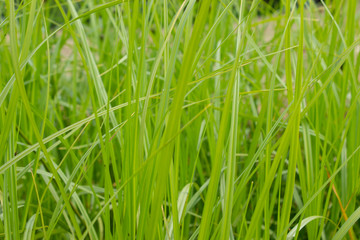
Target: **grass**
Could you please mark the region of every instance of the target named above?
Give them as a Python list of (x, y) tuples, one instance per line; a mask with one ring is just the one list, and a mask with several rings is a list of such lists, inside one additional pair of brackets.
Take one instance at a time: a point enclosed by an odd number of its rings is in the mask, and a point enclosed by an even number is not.
[(331, 0), (309, 1), (301, 0), (263, 1), (205, 0), (201, 1), (137, 0), (30, 1), (0, 0), (0, 238), (11, 239), (320, 239), (357, 239), (360, 235), (360, 129), (357, 125), (360, 121), (360, 2), (356, 0)]

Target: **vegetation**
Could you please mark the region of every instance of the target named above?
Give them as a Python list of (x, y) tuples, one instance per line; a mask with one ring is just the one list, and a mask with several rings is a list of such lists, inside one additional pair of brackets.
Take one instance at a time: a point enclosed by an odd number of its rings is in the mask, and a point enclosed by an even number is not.
[(159, 0), (57, 0), (51, 1), (31, 0), (0, 0), (0, 237), (8, 239), (316, 239), (357, 239), (360, 235), (360, 129), (360, 3), (356, 0), (323, 0), (319, 1), (291, 0), (274, 1), (252, 0), (185, 0), (181, 1)]

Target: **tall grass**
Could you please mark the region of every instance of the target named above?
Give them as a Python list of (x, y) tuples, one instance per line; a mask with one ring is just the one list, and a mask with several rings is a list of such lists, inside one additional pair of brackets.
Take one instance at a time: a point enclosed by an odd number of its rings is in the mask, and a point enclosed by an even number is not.
[(0, 238), (13, 239), (330, 239), (358, 239), (360, 235), (360, 127), (360, 23), (360, 2), (356, 0), (296, 0), (269, 1), (201, 0), (170, 1), (166, 0), (82, 0), (29, 1), (0, 0)]

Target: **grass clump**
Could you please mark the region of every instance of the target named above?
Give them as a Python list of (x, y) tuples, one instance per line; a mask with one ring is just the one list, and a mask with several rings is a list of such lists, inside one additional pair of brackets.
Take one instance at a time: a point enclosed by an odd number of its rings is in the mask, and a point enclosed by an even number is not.
[(7, 239), (347, 239), (355, 240), (360, 236), (359, 180), (360, 176), (360, 93), (359, 88), (360, 70), (360, 3), (355, 0), (334, 1), (330, 0), (235, 1), (193, 0), (175, 1), (161, 0), (143, 1), (139, 0), (29, 1), (0, 0), (0, 191), (1, 195), (0, 236)]

